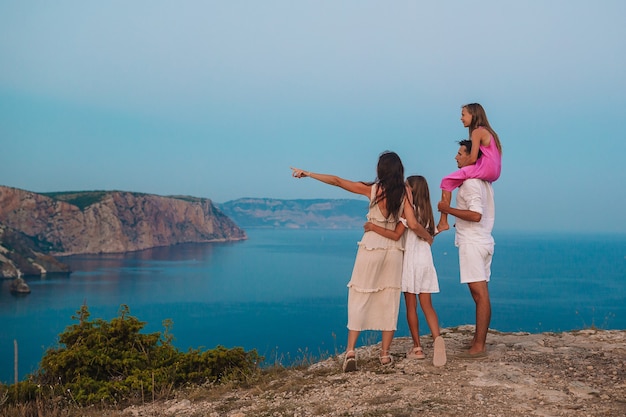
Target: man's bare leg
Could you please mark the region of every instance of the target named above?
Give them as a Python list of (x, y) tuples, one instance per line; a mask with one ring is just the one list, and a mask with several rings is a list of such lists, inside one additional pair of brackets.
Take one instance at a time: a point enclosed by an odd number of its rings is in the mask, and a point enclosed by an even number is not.
[(486, 351), (486, 339), (491, 317), (491, 308), (488, 288), (488, 284), (485, 280), (468, 284), (472, 296), (476, 305), (476, 325), (474, 337), (472, 344), (469, 350), (470, 355)]

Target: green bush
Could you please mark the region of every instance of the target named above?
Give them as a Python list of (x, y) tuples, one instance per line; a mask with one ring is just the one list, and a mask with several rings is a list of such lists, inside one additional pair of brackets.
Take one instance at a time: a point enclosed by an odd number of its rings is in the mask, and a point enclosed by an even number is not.
[(121, 305), (119, 316), (108, 322), (101, 319), (91, 320), (87, 306), (83, 306), (73, 318), (79, 322), (70, 326), (59, 336), (59, 347), (48, 349), (42, 359), (39, 371), (27, 381), (6, 389), (12, 402), (31, 401), (39, 395), (50, 395), (61, 396), (68, 402), (83, 405), (121, 402), (169, 392), (174, 388), (189, 384), (219, 383), (226, 379), (237, 380), (248, 377), (259, 370), (259, 365), (263, 358), (254, 350), (246, 352), (241, 348), (228, 349), (221, 346), (205, 351), (191, 349), (183, 354), (172, 345), (173, 338), (170, 333), (171, 321), (164, 321), (165, 331), (146, 334), (139, 333), (146, 324), (129, 315), (129, 306)]
[(87, 207), (95, 203), (102, 201), (109, 192), (107, 191), (81, 191), (77, 192), (62, 192), (42, 193), (42, 195), (77, 206), (80, 210), (84, 210)]

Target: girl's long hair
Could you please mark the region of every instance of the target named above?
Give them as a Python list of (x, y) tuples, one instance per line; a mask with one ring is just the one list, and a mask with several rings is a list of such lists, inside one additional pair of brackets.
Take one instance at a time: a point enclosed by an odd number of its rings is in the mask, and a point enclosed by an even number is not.
[(407, 177), (407, 183), (411, 189), (413, 200), (413, 204), (415, 208), (415, 215), (417, 220), (433, 237), (435, 233), (434, 216), (430, 200), (430, 196), (428, 184), (425, 178), (419, 175)]
[(502, 149), (501, 144), (499, 138), (497, 134), (490, 125), (485, 111), (481, 105), (477, 103), (470, 103), (461, 107), (466, 109), (468, 113), (472, 116), (472, 120), (470, 126), (468, 127), (469, 131), (470, 139), (472, 133), (475, 129), (479, 127), (483, 127), (488, 130), (495, 140), (498, 151), (502, 154)]
[(379, 186), (380, 192), (372, 202), (371, 206), (375, 205), (382, 200), (386, 200), (386, 207), (388, 216), (392, 216), (397, 222), (399, 214), (399, 211), (405, 195), (404, 174), (404, 168), (400, 158), (395, 152), (385, 151), (379, 157), (377, 168), (377, 178), (376, 182)]

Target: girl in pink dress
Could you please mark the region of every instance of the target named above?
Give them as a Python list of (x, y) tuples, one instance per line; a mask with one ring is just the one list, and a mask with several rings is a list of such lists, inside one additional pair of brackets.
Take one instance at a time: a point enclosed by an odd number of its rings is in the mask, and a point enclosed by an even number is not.
[[(474, 164), (466, 166), (450, 174), (442, 179), (440, 187), (442, 191), (442, 200), (450, 204), (452, 191), (460, 186), (466, 179), (475, 178), (493, 182), (499, 178), (501, 171), (501, 158), (502, 150), (499, 137), (489, 124), (485, 111), (479, 103), (472, 103), (462, 106), (461, 120), (464, 126), (468, 128), (472, 143), (471, 160)], [(438, 233), (449, 229), (447, 214), (442, 213), (436, 231)]]

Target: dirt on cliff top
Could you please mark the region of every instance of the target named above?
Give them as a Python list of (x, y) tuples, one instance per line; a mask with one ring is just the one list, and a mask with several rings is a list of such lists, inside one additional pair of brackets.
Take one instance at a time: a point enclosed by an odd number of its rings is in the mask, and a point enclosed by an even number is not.
[(409, 338), (396, 338), (392, 345), (393, 365), (385, 368), (378, 363), (379, 345), (363, 347), (357, 350), (358, 371), (349, 373), (341, 372), (341, 356), (327, 359), (304, 368), (285, 369), (247, 387), (205, 387), (177, 393), (176, 399), (125, 408), (114, 415), (140, 417), (189, 416), (232, 417), (255, 416), (407, 416), (433, 417), (446, 416), (477, 416), (504, 417), (527, 416), (626, 416), (626, 331), (593, 329), (562, 333), (503, 333), (491, 330), (488, 337), (488, 357), (468, 360), (455, 357), (471, 339), (473, 325), (443, 330), (448, 356), (447, 364), (441, 368), (432, 366), (432, 339), (427, 336), (422, 339), (427, 358), (423, 360), (406, 359), (405, 354), (413, 344)]

